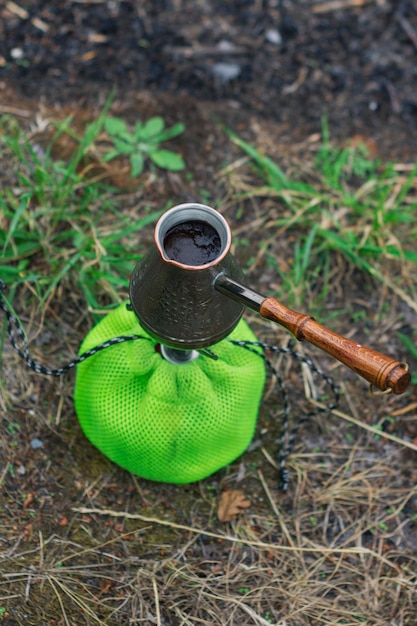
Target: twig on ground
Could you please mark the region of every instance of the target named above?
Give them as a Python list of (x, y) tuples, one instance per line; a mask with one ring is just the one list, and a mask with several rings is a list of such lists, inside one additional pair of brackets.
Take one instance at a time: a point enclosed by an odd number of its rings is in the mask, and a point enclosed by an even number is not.
[[(223, 601), (232, 602), (238, 606), (252, 618), (255, 623), (261, 626), (270, 626), (270, 622), (263, 618), (250, 607), (246, 604), (239, 600), (239, 599), (228, 596), (224, 596), (216, 595), (216, 599)], [(211, 596), (213, 595), (208, 593), (203, 591), (202, 595)], [(282, 626), (285, 624), (281, 622)]]
[(409, 21), (403, 15), (399, 14), (396, 16), (398, 22), (406, 33), (416, 49), (417, 49), (417, 33), (414, 29)]
[(19, 5), (12, 1), (8, 1), (5, 8), (11, 13), (22, 19), (28, 19), (29, 15), (28, 11)]
[(3, 114), (8, 114), (15, 115), (19, 117), (22, 117), (29, 118), (33, 116), (33, 112), (27, 110), (21, 109), (11, 106), (4, 105), (0, 105), (0, 113)]
[[(417, 452), (417, 445), (411, 442), (409, 442), (396, 436), (386, 432), (382, 432), (377, 428), (371, 425), (369, 425), (337, 409), (332, 409), (331, 413), (368, 431), (371, 432), (380, 437), (388, 439), (398, 444)], [(310, 401), (313, 405), (321, 408), (325, 408), (323, 404), (310, 399)]]
[(265, 479), (261, 470), (259, 470), (258, 475), (266, 495), (270, 503), (272, 510), (273, 510), (280, 525), (283, 533), (287, 541), (290, 546), (295, 547), (293, 540), (283, 518), (283, 516), (280, 511), (276, 503), (273, 498), (268, 485)]
[(381, 555), (370, 549), (361, 547), (353, 548), (333, 548), (317, 547), (276, 545), (276, 544), (250, 540), (241, 537), (237, 537), (230, 535), (224, 535), (200, 528), (188, 526), (166, 520), (120, 511), (105, 509), (82, 507), (73, 507), (72, 510), (82, 514), (97, 514), (126, 519), (137, 520), (169, 527), (214, 538), (218, 540), (241, 544), (271, 551), (280, 551), (300, 553), (338, 554), (367, 555), (380, 560), (393, 569), (398, 570), (397, 564), (393, 563)]
[(341, 10), (364, 6), (365, 5), (374, 2), (374, 0), (328, 0), (330, 1), (313, 6), (313, 13), (320, 13)]
[(161, 626), (162, 622), (161, 621), (161, 617), (159, 601), (159, 596), (157, 584), (156, 580), (153, 576), (152, 580), (152, 584), (154, 593), (155, 601), (155, 606), (156, 616), (157, 626)]
[(410, 412), (413, 411), (417, 410), (417, 402), (412, 402), (412, 403), (393, 411), (391, 411), (391, 415), (394, 416), (400, 416)]

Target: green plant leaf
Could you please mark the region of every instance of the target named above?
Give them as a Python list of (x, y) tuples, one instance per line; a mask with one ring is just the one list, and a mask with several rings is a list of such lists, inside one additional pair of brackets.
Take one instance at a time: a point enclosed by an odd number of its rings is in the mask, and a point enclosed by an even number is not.
[(102, 158), (102, 162), (108, 162), (117, 157), (120, 156), (120, 151), (115, 149), (114, 149), (112, 150), (111, 150), (105, 154), (104, 154)]
[(109, 135), (116, 137), (124, 133), (128, 133), (128, 129), (126, 123), (122, 119), (113, 117), (107, 117), (104, 122), (104, 128)]
[(160, 168), (172, 171), (182, 171), (185, 167), (185, 163), (182, 157), (176, 153), (168, 150), (155, 150), (151, 152), (150, 151), (149, 156), (154, 163)]
[(114, 147), (119, 153), (120, 154), (130, 154), (134, 151), (135, 147), (134, 145), (128, 143), (123, 139), (114, 138)]
[(135, 138), (129, 129), (128, 131), (121, 133), (116, 137), (112, 138), (113, 140), (114, 141), (119, 140), (123, 141), (128, 144), (135, 145), (136, 145), (137, 142)]
[(153, 117), (145, 122), (141, 127), (135, 126), (135, 138), (142, 140), (148, 140), (153, 137), (154, 137), (163, 131), (165, 123), (162, 117)]
[(181, 123), (178, 123), (173, 126), (160, 133), (159, 133), (157, 138), (160, 143), (164, 141), (172, 139), (178, 136), (183, 133), (185, 129), (185, 125)]
[(137, 152), (132, 154), (131, 155), (130, 159), (131, 169), (131, 177), (134, 178), (138, 176), (138, 175), (142, 173), (144, 164), (144, 158), (142, 153), (141, 152)]

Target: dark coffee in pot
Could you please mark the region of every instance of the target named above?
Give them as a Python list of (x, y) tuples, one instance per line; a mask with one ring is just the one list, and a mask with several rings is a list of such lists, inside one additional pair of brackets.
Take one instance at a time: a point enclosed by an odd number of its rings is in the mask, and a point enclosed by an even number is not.
[(197, 220), (193, 220), (188, 222), (180, 223), (168, 230), (164, 238), (163, 244), (164, 250), (168, 258), (188, 266), (199, 266), (207, 264), (215, 260), (219, 255), (221, 251), (221, 240), (219, 235), (213, 226), (204, 221)]

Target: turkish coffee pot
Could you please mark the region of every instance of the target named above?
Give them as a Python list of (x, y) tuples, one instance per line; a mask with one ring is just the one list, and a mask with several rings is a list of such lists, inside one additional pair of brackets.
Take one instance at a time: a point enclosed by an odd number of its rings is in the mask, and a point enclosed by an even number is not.
[(273, 321), (291, 332), (297, 340), (306, 341), (318, 347), (350, 368), (382, 392), (404, 393), (411, 380), (407, 365), (340, 335), (319, 324), (312, 316), (291, 310), (272, 297), (266, 297), (245, 286), (243, 272), (230, 252), (231, 230), (223, 216), (210, 206), (194, 203), (177, 205), (164, 213), (157, 223), (154, 236), (156, 247), (150, 250), (134, 268), (129, 287), (131, 306), (143, 328), (169, 352), (179, 354), (178, 362), (187, 361), (187, 355), (215, 344), (229, 335), (238, 323), (246, 307), (258, 312), (263, 318)]

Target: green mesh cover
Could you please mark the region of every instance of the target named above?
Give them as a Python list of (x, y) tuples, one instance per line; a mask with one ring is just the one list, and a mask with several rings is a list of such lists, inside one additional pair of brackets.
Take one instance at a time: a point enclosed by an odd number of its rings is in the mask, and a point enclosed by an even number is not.
[[(122, 335), (139, 334), (150, 339), (121, 343), (105, 349), (78, 365), (75, 389), (75, 405), (80, 424), (87, 438), (103, 453), (120, 466), (141, 477), (157, 481), (182, 484), (203, 479), (231, 462), (244, 452), (252, 439), (265, 378), (264, 360), (258, 356), (223, 339), (211, 349), (219, 356), (218, 361), (202, 356), (187, 364), (175, 365), (165, 360), (156, 350), (156, 343), (140, 326), (134, 314), (122, 304), (89, 332), (81, 347), (81, 353), (111, 338)], [(257, 340), (243, 319), (229, 337), (243, 340)]]

